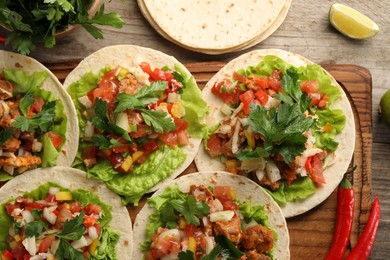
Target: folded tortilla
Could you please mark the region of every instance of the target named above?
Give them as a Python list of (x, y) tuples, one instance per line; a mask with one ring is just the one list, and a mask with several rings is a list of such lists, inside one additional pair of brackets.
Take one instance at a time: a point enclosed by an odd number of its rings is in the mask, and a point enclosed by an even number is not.
[(111, 206), (112, 220), (107, 224), (112, 228), (119, 232), (120, 236), (119, 240), (116, 246), (116, 251), (118, 259), (131, 259), (131, 257), (133, 246), (133, 239), (132, 224), (126, 207), (121, 204), (120, 197), (111, 191), (101, 182), (93, 180), (87, 179), (85, 172), (69, 167), (55, 166), (57, 167), (35, 169), (18, 176), (6, 183), (0, 190), (0, 204), (6, 203), (8, 201), (24, 194), (50, 181), (70, 190), (82, 189), (94, 192), (100, 199), (104, 203)]
[[(313, 208), (321, 203), (330, 195), (340, 182), (350, 163), (353, 154), (355, 141), (355, 130), (354, 117), (351, 106), (345, 93), (341, 87), (337, 82), (326, 70), (325, 72), (331, 79), (333, 85), (341, 90), (341, 97), (336, 100), (333, 104), (333, 108), (343, 110), (346, 119), (346, 123), (344, 129), (340, 134), (336, 135), (336, 139), (339, 143), (337, 150), (334, 153), (335, 159), (335, 163), (324, 170), (324, 176), (327, 184), (317, 187), (316, 193), (306, 199), (292, 202), (288, 202), (285, 206), (281, 206), (283, 213), (286, 218), (295, 216), (303, 213)], [(265, 49), (252, 51), (242, 55), (231, 61), (227, 64), (209, 80), (202, 92), (204, 98), (208, 104), (211, 111), (210, 115), (206, 120), (209, 127), (215, 126), (217, 123), (222, 121), (225, 117), (220, 110), (224, 102), (210, 91), (214, 83), (226, 77), (231, 77), (233, 71), (250, 66), (255, 66), (259, 64), (266, 55), (274, 55), (297, 67), (314, 63), (298, 54), (276, 49)], [(226, 167), (219, 160), (211, 158), (206, 151), (203, 145), (202, 145), (195, 159), (196, 165), (199, 171), (212, 170), (222, 170)]]
[[(253, 205), (262, 205), (268, 216), (268, 224), (271, 229), (277, 233), (277, 239), (273, 248), (273, 253), (274, 259), (290, 259), (289, 242), (289, 235), (286, 222), (280, 208), (267, 192), (253, 181), (245, 177), (222, 171), (203, 171), (185, 175), (166, 184), (153, 194), (153, 197), (161, 195), (168, 186), (175, 185), (183, 192), (188, 192), (191, 185), (205, 185), (206, 187), (218, 185), (227, 186), (231, 186), (235, 192), (237, 200), (241, 201), (242, 203), (249, 202)], [(146, 235), (145, 228), (148, 222), (148, 217), (156, 210), (147, 204), (146, 204), (139, 213), (136, 218), (134, 224), (134, 248), (133, 259), (142, 259), (143, 255), (140, 246), (146, 239)]]

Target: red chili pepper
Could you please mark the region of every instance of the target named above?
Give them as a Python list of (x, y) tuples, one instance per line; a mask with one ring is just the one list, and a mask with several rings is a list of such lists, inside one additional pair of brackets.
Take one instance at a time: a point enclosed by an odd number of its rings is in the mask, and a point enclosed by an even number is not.
[(5, 36), (1, 34), (0, 35), (0, 44), (4, 44), (6, 40), (6, 36)]
[(346, 260), (362, 260), (367, 259), (369, 255), (374, 244), (378, 227), (380, 218), (380, 205), (378, 195), (376, 195), (374, 200), (368, 220), (364, 229), (358, 240), (356, 246), (352, 249), (351, 253), (347, 256)]
[(333, 238), (333, 242), (329, 252), (325, 259), (328, 260), (335, 260), (342, 259), (343, 257), (349, 240), (352, 227), (354, 210), (354, 192), (353, 187), (345, 175), (338, 188), (337, 199), (337, 212), (336, 223)]

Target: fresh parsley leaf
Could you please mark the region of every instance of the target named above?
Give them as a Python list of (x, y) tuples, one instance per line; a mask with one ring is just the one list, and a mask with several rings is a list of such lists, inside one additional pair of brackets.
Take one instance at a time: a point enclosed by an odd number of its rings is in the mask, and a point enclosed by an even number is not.
[(270, 154), (264, 147), (256, 147), (254, 150), (249, 148), (246, 148), (241, 151), (237, 154), (237, 158), (242, 161), (245, 160), (247, 160), (259, 158), (268, 158)]
[(6, 129), (0, 132), (0, 146), (3, 146), (7, 141), (8, 140), (14, 135), (14, 130), (11, 128), (6, 128)]
[(215, 237), (215, 239), (216, 243), (221, 246), (222, 250), (221, 249), (221, 254), (224, 259), (232, 260), (236, 259), (240, 259), (240, 258), (243, 254), (226, 236), (222, 235), (219, 235)]
[(202, 200), (198, 201), (197, 202), (193, 196), (187, 196), (186, 201), (180, 200), (179, 199), (173, 200), (168, 201), (168, 205), (169, 203), (175, 210), (183, 215), (186, 221), (186, 223), (191, 224), (197, 226), (201, 225), (200, 224), (199, 218), (201, 218), (207, 215), (210, 209), (210, 207), (203, 201)]
[(201, 260), (213, 260), (217, 259), (217, 257), (222, 251), (222, 246), (218, 244), (211, 250), (211, 252), (209, 254), (202, 257)]
[(64, 239), (61, 239), (58, 247), (55, 253), (56, 258), (59, 259), (66, 259), (79, 260), (83, 260), (85, 259), (82, 252), (77, 250), (68, 242)]
[(110, 121), (110, 119), (108, 115), (108, 106), (107, 102), (102, 100), (103, 99), (98, 98), (97, 100), (96, 98), (95, 111), (95, 115), (91, 120), (93, 125), (98, 128), (107, 132), (115, 135), (122, 138), (126, 141), (132, 144), (132, 140), (128, 133), (123, 129)]
[(59, 233), (55, 234), (56, 237), (67, 240), (79, 240), (86, 230), (85, 226), (83, 224), (84, 218), (84, 214), (83, 212), (78, 215), (78, 216), (71, 220), (69, 220), (64, 223), (63, 230)]
[(92, 137), (92, 141), (95, 145), (97, 147), (101, 150), (106, 150), (113, 147), (121, 146), (124, 145), (115, 139), (111, 138), (111, 139), (106, 136), (102, 135), (95, 135)]
[(45, 103), (42, 108), (42, 109), (36, 116), (32, 118), (28, 118), (24, 116), (20, 116), (16, 118), (15, 122), (11, 125), (14, 127), (19, 128), (23, 131), (27, 131), (32, 132), (36, 129), (38, 128), (45, 132), (54, 124), (55, 110), (56, 101), (51, 101), (51, 102)]
[(164, 204), (166, 205), (161, 208), (160, 213), (161, 219), (166, 223), (164, 224), (170, 228), (176, 228), (177, 224), (178, 217), (174, 208), (169, 204)]
[(26, 223), (26, 227), (25, 232), (26, 237), (33, 237), (31, 236), (39, 237), (42, 233), (43, 229), (47, 229), (48, 227), (48, 225), (45, 221), (44, 223), (40, 217), (38, 219), (30, 222)]
[(93, 18), (86, 21), (89, 24), (94, 24), (110, 26), (114, 28), (122, 28), (122, 27), (125, 22), (123, 21), (118, 13), (104, 13), (104, 4), (102, 4), (98, 12), (96, 12)]
[(277, 111), (272, 107), (268, 112), (264, 107), (252, 105), (248, 120), (249, 124), (256, 133), (259, 133), (264, 136), (265, 140), (264, 149), (272, 154), (279, 152), (283, 158), (285, 162), (289, 163), (294, 160), (296, 156), (300, 155), (305, 149), (305, 143), (307, 139), (303, 134), (306, 131), (314, 124), (315, 119), (306, 116), (300, 109), (298, 103), (288, 104), (282, 102)]
[(172, 118), (168, 117), (166, 112), (161, 110), (156, 110), (140, 109), (141, 114), (143, 117), (146, 124), (147, 125), (153, 127), (154, 131), (158, 133), (168, 132), (176, 129), (176, 126), (173, 121)]
[(35, 99), (33, 94), (29, 92), (25, 94), (24, 97), (20, 99), (19, 106), (23, 115), (26, 116), (27, 112), (27, 108), (34, 103), (34, 99)]
[(194, 260), (194, 253), (192, 251), (188, 250), (184, 251), (186, 252), (183, 251), (179, 252), (178, 257), (179, 260)]
[(124, 93), (118, 94), (116, 98), (119, 102), (114, 112), (121, 112), (127, 109), (137, 109), (144, 108), (146, 105), (156, 103), (163, 93), (168, 86), (166, 81), (153, 81), (150, 86), (144, 86), (137, 92), (133, 95), (128, 94)]
[(299, 104), (299, 107), (302, 113), (309, 108), (311, 101), (310, 97), (308, 95), (301, 91), (300, 87), (297, 81), (298, 81), (299, 76), (295, 68), (290, 67), (282, 77), (282, 88), (285, 92), (279, 92), (276, 97), (286, 104), (292, 105), (295, 103)]

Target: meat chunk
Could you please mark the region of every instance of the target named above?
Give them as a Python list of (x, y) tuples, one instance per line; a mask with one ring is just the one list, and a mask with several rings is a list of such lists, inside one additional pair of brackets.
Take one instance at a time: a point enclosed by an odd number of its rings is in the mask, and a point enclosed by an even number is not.
[(248, 250), (250, 251), (245, 251), (243, 256), (239, 259), (242, 260), (270, 260), (271, 258), (266, 255), (259, 253), (255, 250)]
[(190, 195), (194, 196), (197, 201), (202, 200), (207, 202), (208, 200), (212, 200), (213, 198), (213, 194), (206, 186), (202, 185), (196, 186), (198, 185), (191, 185), (189, 195)]
[(28, 167), (37, 165), (41, 164), (41, 158), (37, 156), (29, 155), (24, 155), (22, 156), (12, 157), (4, 158), (0, 158), (0, 165), (5, 165), (12, 166), (16, 168), (23, 167)]
[(20, 148), (21, 142), (21, 141), (14, 137), (12, 137), (6, 141), (3, 145), (2, 147), (3, 151), (15, 152)]
[(13, 95), (13, 86), (11, 82), (4, 80), (0, 80), (0, 98), (1, 100), (5, 100), (12, 97)]
[(273, 248), (274, 238), (274, 233), (270, 230), (264, 226), (260, 224), (257, 225), (249, 227), (245, 230), (245, 236), (242, 242), (243, 247), (248, 250), (252, 250), (254, 249), (259, 253), (265, 253), (269, 251)]
[(238, 245), (241, 241), (243, 237), (243, 233), (241, 227), (241, 222), (239, 217), (235, 214), (231, 220), (229, 221), (218, 221), (213, 223), (213, 229), (215, 234), (218, 235), (223, 235), (227, 237), (232, 243)]

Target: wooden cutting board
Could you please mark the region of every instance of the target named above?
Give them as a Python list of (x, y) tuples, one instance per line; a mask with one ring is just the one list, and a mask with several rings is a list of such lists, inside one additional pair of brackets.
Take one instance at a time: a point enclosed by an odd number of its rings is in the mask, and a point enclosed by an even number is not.
[[(363, 229), (368, 217), (371, 206), (371, 183), (372, 171), (371, 167), (372, 143), (372, 117), (371, 113), (372, 101), (372, 85), (370, 72), (364, 68), (353, 65), (333, 64), (323, 64), (322, 66), (339, 82), (346, 92), (352, 105), (354, 113), (356, 129), (356, 135), (354, 156), (351, 166), (356, 165), (357, 167), (353, 174), (349, 174), (350, 179), (353, 183), (355, 192), (355, 207), (354, 222), (349, 245), (347, 252), (356, 244), (359, 235)], [(324, 259), (332, 242), (334, 225), (335, 225), (337, 202), (337, 192), (335, 190), (330, 197), (321, 204), (312, 210), (302, 215), (287, 220), (290, 236), (290, 245), (291, 259)], [(185, 64), (197, 81), (200, 88), (203, 88), (206, 83), (225, 63), (221, 62), (198, 62)], [(68, 60), (64, 61), (48, 62), (44, 64), (63, 82), (67, 74), (78, 64), (79, 60)], [(145, 196), (141, 201), (138, 207), (128, 205), (128, 209), (133, 222), (137, 214), (144, 204), (147, 196)], [(183, 174), (185, 174), (197, 171), (195, 164), (193, 162)]]

